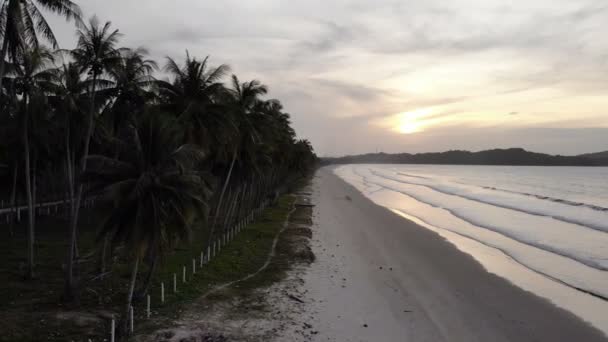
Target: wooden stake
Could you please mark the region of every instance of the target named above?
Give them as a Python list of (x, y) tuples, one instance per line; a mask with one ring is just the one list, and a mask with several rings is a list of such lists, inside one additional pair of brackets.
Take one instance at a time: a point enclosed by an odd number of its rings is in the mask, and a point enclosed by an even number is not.
[(133, 320), (134, 311), (133, 306), (130, 306), (130, 313), (129, 317), (130, 323), (130, 333), (132, 334), (134, 330), (134, 318)]
[(147, 318), (150, 318), (151, 311), (150, 310), (150, 296), (148, 293), (147, 298)]
[(165, 298), (165, 293), (164, 282), (161, 282), (161, 303), (164, 304)]
[(112, 317), (111, 321), (110, 342), (115, 342), (115, 319)]

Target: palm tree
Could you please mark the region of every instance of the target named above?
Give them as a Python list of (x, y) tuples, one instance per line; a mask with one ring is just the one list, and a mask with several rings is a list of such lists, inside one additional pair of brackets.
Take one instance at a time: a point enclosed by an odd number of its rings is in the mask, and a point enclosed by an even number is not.
[[(86, 131), (84, 139), (84, 146), (80, 163), (80, 172), (86, 171), (87, 160), (94, 128), (96, 105), (96, 95), (97, 87), (100, 82), (99, 77), (106, 71), (112, 68), (119, 63), (121, 58), (120, 51), (116, 46), (121, 35), (117, 30), (111, 30), (111, 22), (106, 22), (102, 27), (96, 17), (92, 17), (87, 25), (78, 31), (78, 40), (76, 49), (69, 51), (75, 63), (81, 71), (89, 74), (89, 105)], [(75, 255), (78, 217), (83, 190), (82, 182), (78, 188), (71, 218), (70, 227), (70, 239), (68, 255), (67, 279), (73, 279), (73, 264)], [(65, 295), (66, 299), (70, 299), (74, 297), (72, 284), (66, 284), (67, 291)]]
[(78, 40), (76, 49), (69, 51), (76, 64), (81, 68), (81, 72), (87, 72), (90, 80), (91, 80), (89, 94), (90, 101), (89, 106), (89, 115), (84, 147), (83, 157), (81, 161), (81, 168), (83, 172), (86, 168), (86, 162), (89, 151), (90, 142), (94, 128), (94, 122), (96, 99), (96, 94), (99, 78), (103, 73), (115, 67), (121, 60), (121, 55), (120, 50), (116, 46), (121, 35), (118, 30), (111, 30), (111, 22), (106, 22), (102, 27), (95, 16), (90, 19), (89, 24), (78, 31)]
[[(212, 152), (211, 147), (222, 146), (223, 140), (234, 135), (234, 129), (231, 125), (231, 121), (219, 100), (225, 95), (225, 89), (221, 80), (229, 70), (229, 66), (223, 65), (216, 67), (208, 67), (208, 56), (201, 61), (192, 57), (186, 51), (186, 59), (184, 65), (180, 66), (174, 59), (167, 57), (167, 63), (164, 70), (172, 77), (172, 81), (159, 81), (158, 84), (161, 103), (163, 108), (175, 114), (187, 131), (185, 138), (187, 142), (195, 142), (208, 153)], [(221, 153), (221, 149), (214, 150)]]
[(91, 165), (84, 177), (93, 182), (93, 190), (101, 189), (107, 207), (101, 235), (124, 245), (132, 261), (132, 267), (123, 323), (124, 331), (126, 331), (127, 316), (131, 305), (140, 260), (145, 253), (161, 254), (180, 240), (189, 239), (192, 220), (198, 215), (204, 215), (209, 191), (206, 180), (200, 172), (195, 171), (196, 165), (202, 158), (202, 152), (191, 145), (179, 145), (180, 141), (178, 132), (162, 120), (160, 116), (148, 116), (144, 117), (137, 127), (130, 127), (131, 134), (125, 140), (121, 152), (117, 158), (95, 155), (89, 157)]
[[(67, 194), (69, 202), (71, 220), (76, 210), (75, 204), (76, 188), (75, 162), (78, 146), (82, 146), (81, 142), (84, 137), (82, 134), (78, 134), (85, 125), (85, 109), (88, 103), (87, 92), (90, 87), (90, 81), (83, 80), (81, 76), (80, 67), (73, 63), (69, 63), (53, 70), (53, 86), (52, 93), (49, 100), (55, 111), (55, 120), (62, 123), (61, 132), (64, 139), (63, 143), (64, 148)], [(67, 267), (66, 271), (65, 300), (73, 300), (74, 281), (73, 276), (73, 255), (69, 253), (66, 262)], [(68, 236), (72, 236), (72, 226), (69, 226)]]
[(34, 278), (34, 245), (35, 237), (33, 197), (31, 174), (30, 142), (32, 135), (30, 128), (32, 125), (31, 115), (32, 107), (40, 105), (40, 101), (44, 100), (45, 93), (52, 87), (52, 72), (47, 68), (54, 60), (52, 53), (44, 48), (40, 47), (32, 50), (21, 53), (17, 56), (18, 64), (11, 65), (10, 74), (14, 75), (12, 82), (14, 82), (17, 94), (22, 96), (20, 113), (21, 117), (22, 142), (24, 150), (24, 175), (26, 187), (26, 196), (28, 204), (28, 267), (27, 278)]
[(120, 127), (124, 125), (128, 119), (127, 116), (140, 111), (148, 101), (152, 100), (155, 95), (152, 91), (156, 84), (156, 80), (152, 75), (154, 71), (158, 69), (156, 62), (146, 58), (148, 51), (143, 48), (132, 49), (122, 49), (122, 59), (106, 71), (114, 84), (106, 90), (108, 96), (114, 97), (111, 112), (110, 126), (113, 134), (117, 133)]
[(219, 197), (211, 229), (211, 238), (213, 235), (225, 193), (228, 187), (239, 152), (245, 154), (248, 160), (252, 160), (256, 158), (256, 148), (259, 143), (259, 135), (252, 119), (254, 119), (256, 104), (260, 101), (259, 97), (267, 93), (267, 87), (256, 80), (240, 83), (236, 75), (232, 75), (232, 89), (228, 91), (229, 96), (228, 101), (230, 102), (229, 107), (234, 114), (236, 123), (235, 124), (238, 134), (233, 144), (232, 151), (232, 158)]
[(25, 50), (29, 47), (39, 47), (39, 35), (49, 42), (53, 48), (58, 48), (58, 42), (41, 9), (59, 14), (69, 20), (74, 19), (78, 25), (81, 21), (81, 12), (79, 6), (69, 0), (2, 0), (0, 7), (0, 35), (3, 39), (2, 46), (0, 52), (0, 79), (4, 76), (7, 56), (14, 60), (21, 49)]

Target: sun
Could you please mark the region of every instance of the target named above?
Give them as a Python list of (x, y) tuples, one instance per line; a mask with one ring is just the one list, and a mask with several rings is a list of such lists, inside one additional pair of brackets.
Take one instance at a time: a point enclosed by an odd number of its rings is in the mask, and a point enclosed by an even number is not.
[(421, 123), (413, 121), (407, 120), (401, 120), (403, 121), (399, 123), (399, 125), (397, 129), (400, 133), (406, 134), (410, 134), (418, 132), (420, 132), (422, 127)]
[(411, 134), (416, 133), (422, 131), (426, 123), (423, 118), (431, 113), (431, 109), (419, 109), (413, 111), (405, 112), (398, 114), (396, 120), (395, 130), (403, 134)]

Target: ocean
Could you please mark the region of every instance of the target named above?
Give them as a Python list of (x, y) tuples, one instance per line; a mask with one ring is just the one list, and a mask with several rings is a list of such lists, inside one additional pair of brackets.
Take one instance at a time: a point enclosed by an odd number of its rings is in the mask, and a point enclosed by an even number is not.
[[(608, 167), (554, 167), (419, 165), (383, 165), (362, 164), (338, 166), (334, 172), (373, 201), (440, 233), (451, 241), (450, 236), (477, 242), (473, 244), (460, 243), (458, 247), (481, 261), (488, 270), (513, 281), (513, 267), (504, 267), (502, 262), (487, 262), (479, 246), (496, 251), (511, 262), (525, 268), (538, 277), (592, 297), (603, 307), (608, 299)], [(518, 285), (554, 301), (559, 305), (565, 295), (558, 291), (552, 294), (548, 285), (539, 285), (539, 281), (519, 280)]]

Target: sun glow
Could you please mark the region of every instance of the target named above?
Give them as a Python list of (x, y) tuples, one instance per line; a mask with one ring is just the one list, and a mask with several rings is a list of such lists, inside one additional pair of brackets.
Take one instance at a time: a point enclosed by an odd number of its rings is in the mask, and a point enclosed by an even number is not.
[(419, 109), (413, 111), (401, 113), (397, 115), (396, 119), (395, 130), (400, 133), (407, 134), (417, 133), (422, 131), (426, 125), (424, 118), (433, 112), (429, 109)]

